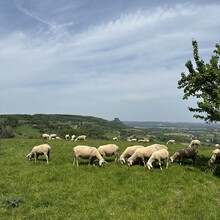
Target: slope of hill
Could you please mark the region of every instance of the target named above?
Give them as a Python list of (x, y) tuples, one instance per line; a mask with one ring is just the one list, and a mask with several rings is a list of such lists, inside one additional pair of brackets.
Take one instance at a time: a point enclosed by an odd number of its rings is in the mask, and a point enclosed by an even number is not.
[[(0, 125), (1, 129), (0, 134), (3, 137), (10, 137), (17, 136), (33, 138), (39, 137), (43, 133), (55, 133), (62, 137), (66, 134), (73, 134), (78, 135), (83, 133), (87, 135), (92, 138), (100, 138), (98, 139), (107, 138), (104, 134), (108, 133), (113, 135), (118, 134), (118, 131), (128, 128), (117, 118), (112, 121), (104, 120), (104, 119), (91, 116), (70, 115), (54, 114), (36, 114), (32, 115), (22, 114), (14, 114), (12, 115), (0, 115)], [(8, 136), (6, 135), (8, 132)]]

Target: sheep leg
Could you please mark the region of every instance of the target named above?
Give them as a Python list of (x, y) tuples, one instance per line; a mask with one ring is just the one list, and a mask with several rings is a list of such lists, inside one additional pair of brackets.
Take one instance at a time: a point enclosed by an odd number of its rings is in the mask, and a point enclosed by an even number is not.
[(48, 155), (46, 154), (48, 153), (44, 153), (46, 160), (47, 164), (50, 162), (48, 161), (49, 159)]
[(118, 155), (116, 153), (115, 155), (115, 161), (119, 160), (118, 159)]
[(168, 167), (169, 161), (169, 157), (165, 160), (166, 164), (166, 170)]
[(145, 158), (142, 158), (142, 161), (144, 165), (145, 168), (146, 166)]
[(34, 153), (35, 163), (37, 161), (37, 157), (38, 157), (36, 153), (37, 152)]
[(75, 165), (79, 166), (79, 157), (75, 156), (74, 155), (74, 160), (73, 165), (77, 164)]
[(161, 160), (159, 158), (158, 163), (159, 164), (161, 171), (162, 169)]

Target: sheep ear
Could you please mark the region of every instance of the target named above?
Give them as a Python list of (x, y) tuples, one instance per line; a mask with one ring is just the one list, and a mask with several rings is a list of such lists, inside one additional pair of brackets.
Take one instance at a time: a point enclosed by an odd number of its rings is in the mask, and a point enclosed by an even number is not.
[(107, 161), (103, 161), (107, 164), (109, 163)]

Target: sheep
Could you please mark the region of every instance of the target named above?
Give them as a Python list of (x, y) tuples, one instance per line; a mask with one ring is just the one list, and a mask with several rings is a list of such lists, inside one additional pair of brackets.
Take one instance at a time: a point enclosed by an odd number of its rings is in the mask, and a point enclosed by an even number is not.
[(133, 139), (128, 138), (127, 141), (130, 142), (136, 142), (138, 140), (135, 138), (131, 138)]
[(33, 148), (30, 153), (26, 156), (28, 160), (32, 160), (30, 159), (35, 158), (35, 163), (36, 161), (37, 160), (39, 155), (45, 155), (47, 164), (49, 163), (49, 156), (51, 149), (51, 147), (47, 144), (42, 144), (34, 147)]
[(147, 142), (148, 144), (149, 140), (150, 139), (139, 139), (138, 142)]
[(109, 157), (113, 155), (115, 156), (115, 161), (117, 161), (118, 154), (119, 150), (119, 147), (115, 144), (106, 144), (108, 145), (103, 145), (99, 146), (98, 150), (102, 157), (108, 156)]
[(159, 150), (154, 152), (148, 160), (147, 162), (147, 166), (149, 170), (154, 167), (152, 165), (152, 164), (154, 161), (158, 161), (160, 168), (162, 171), (161, 161), (164, 161), (166, 164), (166, 170), (168, 167), (169, 157), (169, 153), (167, 149), (161, 149)]
[(220, 159), (220, 149), (215, 149), (212, 153), (212, 155), (208, 162), (208, 165), (211, 166), (214, 164), (217, 159)]
[(55, 139), (57, 140), (61, 140), (60, 136), (59, 138), (57, 135)]
[(119, 139), (117, 137), (113, 137), (113, 140), (116, 141)]
[(75, 140), (75, 142), (79, 140), (86, 140), (86, 135), (82, 135), (78, 136)]
[(79, 166), (79, 158), (88, 159), (89, 159), (89, 165), (90, 165), (92, 161), (93, 165), (95, 165), (94, 162), (95, 159), (98, 159), (99, 161), (99, 166), (103, 166), (104, 163), (107, 163), (103, 157), (100, 154), (97, 148), (89, 146), (81, 145), (77, 145), (79, 146), (75, 146), (73, 149), (74, 156), (73, 165), (75, 165)]
[(43, 139), (47, 139), (47, 141), (50, 137), (50, 135), (45, 133), (41, 135), (43, 136), (42, 137)]
[(175, 140), (168, 140), (167, 142), (167, 146), (169, 144), (175, 144)]
[(71, 138), (72, 141), (75, 139), (76, 135), (72, 135)]
[(66, 134), (65, 137), (66, 140), (69, 140), (70, 139), (70, 135), (68, 134)]
[(219, 144), (215, 144), (215, 147), (218, 148), (219, 148)]
[(201, 146), (201, 142), (198, 140), (192, 140), (190, 144), (189, 143), (189, 148), (193, 148)]
[(131, 156), (135, 151), (137, 148), (141, 148), (145, 146), (139, 145), (133, 145), (135, 146), (131, 146), (127, 147), (121, 155), (119, 159), (119, 162), (122, 164), (126, 163), (125, 158), (127, 158)]
[(153, 152), (154, 152), (161, 149), (168, 149), (165, 145), (155, 144), (151, 145), (147, 147), (141, 148), (136, 149), (136, 150), (131, 157), (129, 157), (127, 162), (130, 167), (134, 162), (135, 160), (140, 159), (141, 159), (145, 167), (146, 165), (145, 160), (146, 158), (150, 158)]
[(56, 134), (51, 134), (49, 137), (50, 141), (52, 139), (56, 139), (57, 134), (56, 136)]
[(196, 158), (198, 151), (196, 149), (192, 148), (188, 148), (184, 149), (181, 149), (174, 153), (174, 155), (170, 157), (171, 162), (175, 161), (178, 157), (180, 164), (180, 165), (183, 164), (184, 157), (185, 158), (190, 158), (192, 159), (192, 163), (195, 164), (196, 164)]

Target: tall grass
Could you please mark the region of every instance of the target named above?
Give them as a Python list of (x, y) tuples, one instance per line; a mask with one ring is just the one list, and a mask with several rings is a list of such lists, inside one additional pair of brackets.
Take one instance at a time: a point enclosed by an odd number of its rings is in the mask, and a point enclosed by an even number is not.
[[(4, 149), (0, 155), (0, 165), (1, 169), (0, 184), (0, 219), (105, 219), (210, 219), (218, 219), (220, 215), (219, 205), (220, 193), (219, 175), (215, 175), (210, 171), (205, 171), (206, 165), (213, 149), (208, 147), (201, 147), (199, 150), (198, 166), (192, 166), (190, 161), (186, 161), (185, 165), (181, 166), (177, 163), (170, 164), (168, 168), (161, 171), (158, 167), (150, 171), (142, 166), (136, 165), (130, 167), (114, 162), (114, 158), (108, 159), (108, 164), (103, 167), (93, 166), (88, 166), (86, 160), (82, 160), (79, 167), (71, 165), (73, 161), (72, 148), (77, 144), (70, 141), (59, 140), (43, 141), (50, 144), (52, 149), (49, 165), (47, 165), (43, 156), (35, 163), (34, 161), (27, 161), (25, 157), (34, 146), (42, 143), (42, 140), (32, 139), (9, 139), (1, 141), (1, 148)], [(109, 142), (102, 140), (103, 141), (88, 140), (85, 144), (98, 147), (100, 145)], [(183, 148), (180, 144), (169, 146), (170, 154), (174, 153), (178, 148)], [(122, 152), (131, 143), (125, 142), (117, 142)]]

